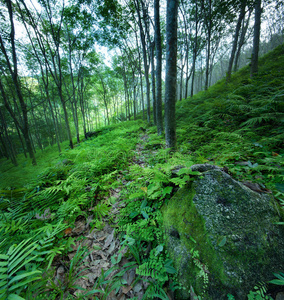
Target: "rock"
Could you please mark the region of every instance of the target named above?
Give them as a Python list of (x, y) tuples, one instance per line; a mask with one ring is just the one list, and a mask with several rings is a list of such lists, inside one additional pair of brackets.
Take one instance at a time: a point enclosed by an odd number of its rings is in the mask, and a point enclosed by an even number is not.
[(284, 292), (281, 292), (276, 295), (276, 300), (284, 300)]
[(223, 170), (219, 167), (214, 165), (208, 164), (196, 164), (192, 166), (191, 167), (192, 171), (207, 172), (205, 171), (212, 170)]
[[(278, 205), (271, 194), (255, 192), (244, 185), (236, 181), (217, 167), (213, 168), (209, 167), (209, 171), (204, 171), (203, 175), (177, 192), (162, 209), (165, 237), (168, 251), (178, 272), (179, 281), (186, 288), (177, 294), (176, 299), (190, 299), (190, 291), (191, 285), (196, 294), (204, 299), (227, 299), (227, 294), (231, 294), (240, 300), (245, 299), (249, 291), (260, 281), (267, 281), (273, 279), (273, 273), (284, 269), (284, 227), (274, 224), (281, 220), (279, 213)], [(200, 171), (204, 168), (197, 167), (196, 170)]]
[[(210, 170), (214, 170), (214, 169), (218, 170), (222, 170), (223, 169), (219, 167), (214, 165), (208, 164), (195, 164), (190, 167), (192, 171), (204, 172)], [(178, 173), (182, 168), (186, 168), (185, 167), (184, 165), (177, 165), (179, 166), (175, 166), (171, 171), (172, 174), (178, 174)]]

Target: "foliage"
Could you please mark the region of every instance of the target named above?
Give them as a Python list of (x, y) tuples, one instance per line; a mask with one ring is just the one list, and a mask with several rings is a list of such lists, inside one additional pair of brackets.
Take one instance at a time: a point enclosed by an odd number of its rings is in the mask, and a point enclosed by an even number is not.
[[(177, 102), (178, 150), (175, 154), (164, 148), (163, 137), (157, 137), (155, 127), (148, 127), (143, 139), (139, 139), (140, 127), (145, 124), (141, 121), (132, 121), (101, 129), (97, 137), (85, 141), (72, 150), (66, 146), (59, 157), (52, 151), (40, 154), (43, 162), (38, 158), (39, 167), (32, 170), (30, 176), (27, 165), (20, 171), (10, 170), (11, 178), (5, 182), (0, 193), (0, 234), (3, 240), (0, 245), (0, 298), (33, 297), (36, 290), (40, 291), (50, 299), (61, 297), (63, 292), (76, 288), (76, 281), (83, 274), (77, 271), (83, 264), (88, 251), (80, 247), (68, 266), (65, 280), (60, 287), (54, 284), (53, 264), (56, 257), (65, 257), (75, 240), (64, 233), (67, 228), (73, 228), (76, 220), (93, 215), (93, 219), (90, 224), (91, 229), (104, 227), (103, 219), (109, 215), (111, 204), (110, 191), (118, 186), (122, 189), (120, 197), (124, 203), (116, 229), (121, 239), (122, 249), (127, 249), (126, 255), (133, 260), (118, 270), (118, 264), (122, 259), (122, 253), (110, 258), (114, 266), (101, 274), (95, 283), (93, 291), (84, 291), (83, 296), (98, 299), (106, 299), (113, 290), (117, 291), (126, 284), (122, 277), (131, 267), (136, 269), (137, 281), (141, 279), (149, 284), (143, 299), (168, 299), (166, 291), (181, 288), (176, 281), (176, 271), (165, 248), (162, 231), (162, 218), (160, 209), (176, 191), (200, 174), (191, 170), (191, 166), (197, 163), (213, 163), (225, 168), (237, 180), (256, 182), (264, 192), (273, 192), (282, 207), (284, 202), (283, 177), (283, 108), (283, 69), (273, 63), (272, 57), (267, 56), (261, 63), (259, 76), (252, 80), (233, 74), (231, 83), (220, 82), (205, 93), (199, 94), (189, 100)], [(207, 272), (207, 266), (203, 264), (196, 249), (192, 249), (193, 266), (197, 271), (197, 279), (205, 290), (210, 278)], [(249, 292), (248, 299), (268, 299), (266, 286), (262, 284)], [(27, 173), (24, 189), (13, 189), (11, 177), (16, 181), (19, 176), (18, 171)], [(283, 273), (275, 273), (276, 278), (270, 283), (283, 284)], [(283, 47), (276, 50), (283, 56)], [(9, 168), (4, 164), (3, 175)], [(245, 75), (247, 70), (242, 70), (240, 74)], [(47, 274), (43, 273), (43, 269), (48, 269)], [(116, 271), (112, 279), (108, 277)], [(228, 299), (234, 299), (232, 295), (228, 295)], [(141, 150), (135, 149), (138, 143)]]
[(274, 273), (274, 274), (277, 279), (274, 279), (268, 282), (278, 285), (282, 285), (283, 287), (284, 283), (284, 273), (280, 273), (282, 272), (278, 273)]
[(33, 252), (37, 247), (36, 242), (31, 242), (31, 239), (24, 240), (17, 245), (12, 245), (5, 254), (1, 254), (0, 257), (0, 299), (25, 299), (19, 296), (19, 295), (24, 288), (30, 283), (40, 278), (41, 271), (36, 269), (36, 265), (31, 263), (35, 261), (36, 255), (33, 254)]

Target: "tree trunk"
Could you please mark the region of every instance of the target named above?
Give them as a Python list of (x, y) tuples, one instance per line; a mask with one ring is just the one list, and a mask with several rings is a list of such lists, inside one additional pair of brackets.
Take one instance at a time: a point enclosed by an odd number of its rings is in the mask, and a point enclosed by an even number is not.
[(147, 56), (146, 41), (144, 30), (142, 24), (142, 20), (140, 12), (140, 9), (139, 0), (135, 0), (134, 2), (136, 9), (138, 17), (138, 21), (142, 46), (143, 56), (144, 65), (145, 79), (146, 83), (147, 107), (147, 120), (149, 124), (151, 120), (150, 97), (150, 92), (149, 73), (149, 68)]
[(234, 36), (233, 45), (230, 58), (229, 63), (227, 74), (227, 82), (230, 82), (231, 78), (232, 69), (235, 56), (238, 43), (239, 35), (240, 30), (242, 22), (245, 16), (246, 1), (243, 1), (241, 4), (241, 9), (237, 23)]
[(152, 87), (152, 97), (153, 109), (153, 113), (154, 125), (156, 125), (157, 124), (156, 119), (156, 96), (155, 91), (156, 93), (155, 72), (154, 54), (155, 52), (155, 42), (152, 42), (151, 45), (151, 63), (152, 67), (151, 71)]
[(162, 106), (162, 55), (161, 36), (160, 23), (159, 0), (154, 0), (154, 8), (155, 30), (155, 35), (156, 57), (156, 110), (157, 132), (160, 136), (163, 132), (163, 127)]
[[(13, 143), (9, 136), (9, 134), (7, 128), (7, 124), (3, 114), (2, 115), (2, 111), (0, 109), (0, 113), (1, 127), (0, 138), (2, 142), (3, 147), (6, 154), (6, 157), (10, 158), (12, 163), (16, 166), (18, 166), (17, 160), (16, 158), (16, 154)], [(2, 134), (4, 133), (4, 138), (2, 138)], [(6, 139), (6, 143), (5, 141)]]
[(256, 74), (258, 73), (258, 62), (259, 46), (260, 36), (261, 16), (262, 11), (261, 4), (261, 0), (257, 0), (255, 4), (255, 17), (254, 30), (253, 47), (251, 61), (251, 69), (250, 76), (252, 77)]
[(167, 36), (166, 55), (166, 68), (165, 91), (165, 125), (166, 143), (166, 147), (175, 150), (176, 148), (176, 123), (175, 112), (176, 94), (177, 72), (177, 24), (178, 4), (178, 0), (167, 0), (167, 17), (166, 32)]
[[(32, 164), (35, 165), (37, 164), (34, 152), (31, 143), (29, 135), (29, 126), (28, 117), (27, 113), (28, 113), (26, 104), (24, 100), (19, 79), (18, 75), (17, 62), (17, 58), (15, 44), (15, 34), (13, 17), (12, 4), (11, 0), (6, 0), (6, 2), (9, 14), (10, 26), (11, 31), (10, 34), (10, 40), (12, 53), (11, 53), (13, 64), (13, 68), (12, 66), (9, 57), (7, 53), (1, 36), (0, 35), (0, 39), (1, 49), (5, 57), (7, 65), (9, 69), (13, 82), (16, 92), (20, 104), (23, 122), (23, 126), (19, 126), (24, 137), (25, 142), (27, 147), (27, 150), (32, 161)], [(15, 122), (16, 121), (16, 117), (11, 109), (8, 110)], [(6, 100), (5, 106), (9, 105)], [(4, 91), (4, 87), (2, 93), (2, 95)]]
[(252, 9), (250, 9), (248, 15), (248, 17), (245, 25), (244, 22), (246, 20), (243, 20), (243, 22), (242, 29), (238, 45), (238, 48), (236, 52), (234, 64), (234, 72), (236, 72), (238, 68), (240, 53), (241, 55), (241, 51), (243, 44), (244, 46), (245, 41), (245, 37), (248, 29), (250, 18), (252, 13)]

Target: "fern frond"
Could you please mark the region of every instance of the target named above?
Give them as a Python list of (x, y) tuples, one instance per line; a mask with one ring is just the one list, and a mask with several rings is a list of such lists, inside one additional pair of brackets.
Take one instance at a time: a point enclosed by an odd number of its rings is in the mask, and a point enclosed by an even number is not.
[(217, 136), (223, 139), (232, 140), (241, 140), (243, 139), (242, 135), (239, 134), (235, 132), (219, 132), (221, 133), (217, 133)]
[(255, 117), (251, 118), (245, 122), (244, 122), (239, 126), (251, 126), (260, 125), (260, 124), (272, 121), (275, 121), (276, 119), (276, 117), (270, 116), (258, 116), (260, 117)]
[(95, 218), (100, 220), (105, 216), (107, 215), (111, 208), (110, 206), (109, 206), (105, 203), (100, 203), (94, 207), (93, 210)]
[(20, 299), (18, 294), (21, 289), (25, 286), (34, 281), (40, 278), (41, 271), (37, 270), (31, 270), (27, 269), (24, 271), (21, 270), (37, 257), (32, 252), (38, 247), (37, 243), (33, 242), (31, 244), (31, 239), (27, 240), (23, 240), (19, 245), (12, 245), (9, 249), (6, 254), (0, 254), (0, 298), (3, 299)]

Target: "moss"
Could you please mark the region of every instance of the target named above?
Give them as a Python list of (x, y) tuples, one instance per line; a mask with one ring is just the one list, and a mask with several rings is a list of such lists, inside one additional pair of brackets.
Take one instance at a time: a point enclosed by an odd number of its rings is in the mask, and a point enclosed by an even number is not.
[[(177, 192), (162, 209), (165, 235), (168, 250), (179, 273), (180, 281), (187, 291), (193, 286), (196, 293), (206, 299), (226, 299), (227, 294), (236, 292), (239, 299), (244, 299), (251, 288), (260, 280), (267, 281), (269, 276), (283, 259), (284, 251), (280, 250), (283, 243), (283, 232), (273, 224), (279, 221), (279, 215), (273, 205), (274, 201), (272, 195), (254, 192), (232, 178), (227, 174), (219, 170), (211, 170), (203, 173), (203, 177), (200, 177)], [(203, 271), (203, 278), (199, 276), (202, 269), (209, 271), (209, 278), (208, 287), (205, 279), (207, 275)], [(189, 299), (189, 294), (183, 295), (179, 299)], [(198, 252), (198, 256), (192, 257), (193, 250)]]
[(203, 279), (198, 276), (200, 269), (194, 264), (192, 256), (189, 252), (197, 250), (199, 254), (198, 259), (209, 272), (209, 277), (213, 276), (225, 284), (226, 280), (223, 268), (223, 264), (217, 257), (213, 246), (206, 232), (205, 221), (203, 217), (199, 215), (193, 202), (193, 198), (195, 194), (190, 183), (189, 185), (179, 190), (173, 198), (162, 208), (164, 229), (166, 234), (169, 253), (173, 259), (176, 267), (183, 279), (182, 283), (187, 290), (189, 290), (191, 285), (199, 295), (206, 293)]

